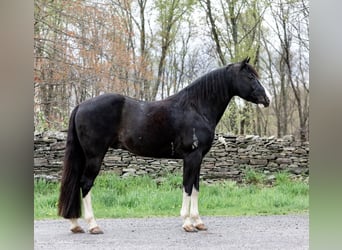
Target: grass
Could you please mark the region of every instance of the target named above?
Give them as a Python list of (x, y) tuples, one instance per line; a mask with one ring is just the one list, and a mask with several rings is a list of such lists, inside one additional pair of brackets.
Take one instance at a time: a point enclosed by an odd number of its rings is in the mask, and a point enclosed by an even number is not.
[[(285, 173), (280, 173), (275, 176), (275, 183), (271, 186), (265, 184), (266, 177), (261, 174), (250, 172), (246, 174), (246, 184), (239, 184), (229, 181), (209, 185), (201, 183), (200, 189), (199, 206), (201, 215), (227, 215), (231, 216), (244, 215), (256, 215), (302, 213), (308, 212), (309, 206), (309, 187), (307, 183), (293, 180)], [(104, 173), (96, 179), (94, 188), (92, 190), (92, 202), (96, 218), (154, 217), (173, 216), (179, 216), (182, 199), (182, 177), (179, 175), (169, 175), (160, 182), (154, 180), (148, 176), (121, 178), (113, 174), (108, 174)], [(57, 218), (57, 204), (59, 189), (59, 184), (42, 180), (36, 180), (34, 184), (34, 219)]]

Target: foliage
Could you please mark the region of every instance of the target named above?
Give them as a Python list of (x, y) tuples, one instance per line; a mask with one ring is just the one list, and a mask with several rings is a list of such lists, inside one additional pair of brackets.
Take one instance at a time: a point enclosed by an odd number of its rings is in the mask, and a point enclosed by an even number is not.
[(260, 184), (264, 184), (264, 183), (266, 179), (265, 175), (252, 169), (247, 169), (245, 173), (245, 182), (248, 184), (253, 184), (255, 185)]
[(45, 181), (46, 180), (35, 180), (34, 185), (34, 211), (35, 217), (38, 213), (39, 214), (39, 218), (52, 218), (56, 217), (57, 213), (57, 205), (59, 186), (57, 183)]
[[(302, 182), (291, 180), (287, 173), (279, 173), (273, 186), (263, 184), (265, 178), (249, 170), (245, 185), (230, 181), (225, 181), (221, 183), (211, 184), (200, 183), (200, 196), (199, 201), (201, 214), (209, 216), (220, 215), (234, 216), (239, 215), (274, 214), (300, 213), (308, 211), (308, 194), (309, 188), (307, 184)], [(179, 175), (169, 175), (162, 179), (162, 181), (155, 180), (147, 176), (121, 178), (113, 174), (105, 174), (100, 175), (96, 180), (94, 188), (92, 190), (92, 201), (96, 217), (101, 218), (112, 218), (166, 216), (179, 216), (179, 211), (181, 206), (182, 192), (181, 184), (183, 178)], [(57, 218), (57, 203), (59, 188), (59, 184), (40, 180), (35, 180), (34, 185), (34, 219), (53, 218)]]

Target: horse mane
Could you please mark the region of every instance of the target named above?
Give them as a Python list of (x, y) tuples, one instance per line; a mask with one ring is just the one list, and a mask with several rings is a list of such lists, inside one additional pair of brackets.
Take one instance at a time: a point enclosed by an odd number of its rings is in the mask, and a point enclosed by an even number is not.
[(179, 98), (180, 104), (184, 106), (192, 105), (199, 106), (202, 100), (214, 99), (223, 100), (227, 98), (227, 94), (230, 92), (229, 75), (227, 67), (232, 66), (230, 65), (223, 67), (219, 68), (208, 73), (197, 79), (190, 84), (175, 95), (173, 96)]
[[(232, 67), (238, 64), (229, 64), (229, 65), (216, 69), (200, 77), (194, 81), (189, 85), (176, 94), (168, 98), (179, 98), (179, 102), (181, 106), (185, 106), (192, 105), (197, 107), (201, 105), (201, 100), (210, 100), (222, 102), (222, 101), (226, 100), (229, 94), (231, 98), (233, 94), (232, 83), (231, 85), (232, 70), (240, 70), (240, 68)], [(253, 66), (247, 63), (243, 67), (253, 74), (259, 79), (259, 75)]]

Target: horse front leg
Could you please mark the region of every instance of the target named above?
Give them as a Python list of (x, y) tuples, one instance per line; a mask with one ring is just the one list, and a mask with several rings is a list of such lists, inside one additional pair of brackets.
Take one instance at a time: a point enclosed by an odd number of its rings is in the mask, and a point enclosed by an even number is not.
[(191, 198), (190, 217), (193, 222), (193, 226), (198, 230), (203, 231), (207, 230), (207, 228), (204, 224), (201, 218), (200, 218), (198, 206), (198, 196), (199, 192), (194, 185), (192, 192), (191, 197)]
[(195, 232), (198, 230), (208, 230), (199, 216), (198, 203), (199, 183), (200, 167), (202, 160), (202, 154), (198, 149), (186, 157), (184, 158), (183, 175), (183, 199), (181, 211), (181, 216), (183, 219), (183, 229), (188, 232)]
[(180, 213), (180, 214), (183, 220), (183, 229), (188, 232), (194, 232), (196, 231), (192, 224), (190, 217), (190, 209), (191, 197), (185, 190), (185, 188), (183, 188), (183, 194), (182, 207)]

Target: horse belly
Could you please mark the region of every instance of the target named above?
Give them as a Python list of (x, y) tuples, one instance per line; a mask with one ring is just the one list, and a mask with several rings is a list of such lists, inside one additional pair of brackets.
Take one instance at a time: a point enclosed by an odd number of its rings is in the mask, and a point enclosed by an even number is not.
[(138, 155), (151, 157), (168, 158), (172, 158), (176, 157), (175, 150), (175, 139), (176, 135), (175, 122), (173, 118), (171, 108), (165, 103), (155, 102), (153, 103), (133, 102), (126, 103), (123, 115), (123, 122), (121, 125), (121, 130), (119, 134), (119, 140), (124, 148)]
[(126, 136), (124, 140), (122, 140), (122, 144), (123, 148), (135, 154), (142, 156), (150, 157), (165, 158), (176, 158), (178, 157), (175, 151), (175, 143), (172, 138), (168, 137), (164, 134), (150, 134), (145, 131), (141, 131), (137, 130), (132, 135)]

